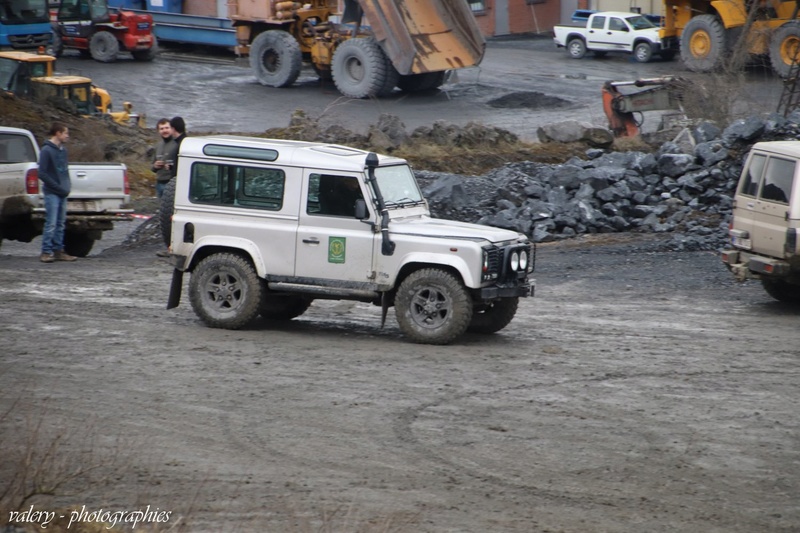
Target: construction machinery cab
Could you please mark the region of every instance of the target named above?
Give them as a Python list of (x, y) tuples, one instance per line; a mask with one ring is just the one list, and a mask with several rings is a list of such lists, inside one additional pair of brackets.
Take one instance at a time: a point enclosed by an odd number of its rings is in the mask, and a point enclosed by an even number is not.
[(54, 72), (54, 57), (17, 51), (0, 52), (0, 91), (8, 92), (20, 96), (30, 96), (31, 92), (30, 82), (31, 78), (53, 76)]
[(78, 113), (85, 116), (96, 115), (100, 113), (94, 102), (92, 95), (92, 84), (91, 79), (85, 77), (68, 75), (70, 76), (51, 76), (31, 79), (32, 96), (37, 99), (54, 99), (66, 101), (69, 105), (73, 105)]
[(82, 55), (89, 56), (100, 62), (114, 62), (120, 51), (130, 51), (135, 60), (150, 61), (154, 58), (157, 51), (157, 43), (152, 33), (153, 23), (152, 16), (148, 14), (138, 14), (127, 10), (110, 11), (107, 0), (61, 0), (56, 11), (56, 20), (53, 24), (54, 39), (53, 48), (55, 56), (59, 56), (65, 48), (77, 49)]

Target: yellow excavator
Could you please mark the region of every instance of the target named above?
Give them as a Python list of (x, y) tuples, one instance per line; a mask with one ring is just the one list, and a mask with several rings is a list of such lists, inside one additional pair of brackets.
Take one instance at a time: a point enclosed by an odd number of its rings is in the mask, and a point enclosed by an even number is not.
[(679, 45), (681, 59), (690, 71), (708, 72), (722, 69), (737, 43), (744, 43), (749, 54), (756, 56), (768, 56), (775, 72), (784, 78), (788, 77), (790, 69), (800, 49), (800, 21), (798, 17), (800, 2), (772, 0), (664, 0), (663, 7), (664, 20), (660, 35), (662, 42), (671, 43), (674, 49)]
[(0, 91), (23, 97), (39, 99), (56, 98), (69, 102), (80, 115), (93, 116), (107, 114), (116, 122), (123, 125), (135, 124), (144, 128), (145, 117), (132, 113), (132, 103), (124, 102), (122, 111), (112, 112), (112, 98), (107, 91), (94, 85), (90, 78), (74, 75), (55, 75), (55, 57), (49, 55), (18, 51), (1, 51), (0, 56)]

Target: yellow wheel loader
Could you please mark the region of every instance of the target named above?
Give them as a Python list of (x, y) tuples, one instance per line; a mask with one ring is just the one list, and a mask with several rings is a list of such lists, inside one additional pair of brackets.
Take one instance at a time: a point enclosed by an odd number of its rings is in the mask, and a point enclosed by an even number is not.
[(700, 72), (708, 72), (721, 69), (734, 51), (734, 47), (741, 41), (750, 55), (768, 56), (776, 73), (783, 77), (788, 76), (791, 65), (799, 51), (800, 39), (800, 21), (798, 17), (798, 3), (778, 0), (664, 0), (664, 24), (661, 30), (661, 38), (679, 42), (681, 59), (689, 70)]

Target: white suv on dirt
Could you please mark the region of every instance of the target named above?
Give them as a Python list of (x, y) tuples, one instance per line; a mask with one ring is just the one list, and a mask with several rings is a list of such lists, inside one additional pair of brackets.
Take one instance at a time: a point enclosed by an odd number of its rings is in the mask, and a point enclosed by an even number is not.
[(171, 217), (170, 244), (175, 266), (168, 309), (179, 305), (183, 272), (191, 272), (188, 293), (194, 311), (208, 326), (235, 329), (249, 324), (258, 314), (267, 319), (286, 320), (301, 315), (314, 299), (345, 299), (369, 302), (382, 307), (384, 321), (389, 307), (393, 305), (401, 331), (416, 343), (449, 344), (467, 330), (491, 334), (507, 326), (516, 313), (519, 298), (533, 294), (534, 246), (524, 234), (492, 227), (433, 219), (407, 161), (338, 145), (229, 136), (189, 137), (181, 145), (177, 178), (165, 194), (166, 224)]
[(738, 184), (734, 202), (733, 216), (729, 232), (733, 249), (722, 251), (722, 260), (740, 281), (751, 278), (760, 279), (767, 294), (780, 301), (800, 304), (800, 248), (798, 244), (798, 234), (800, 226), (800, 176), (798, 172), (800, 156), (800, 142), (794, 141), (760, 142), (754, 145), (748, 157)]

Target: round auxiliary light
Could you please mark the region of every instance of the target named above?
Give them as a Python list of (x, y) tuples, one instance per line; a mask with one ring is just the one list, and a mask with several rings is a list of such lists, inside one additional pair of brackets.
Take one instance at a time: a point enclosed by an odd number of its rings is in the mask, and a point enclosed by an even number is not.
[(523, 251), (520, 252), (520, 256), (519, 265), (520, 270), (526, 270), (528, 265), (528, 256), (527, 252), (523, 250)]
[(510, 263), (511, 269), (514, 271), (518, 270), (519, 266), (519, 255), (516, 251), (511, 254)]

